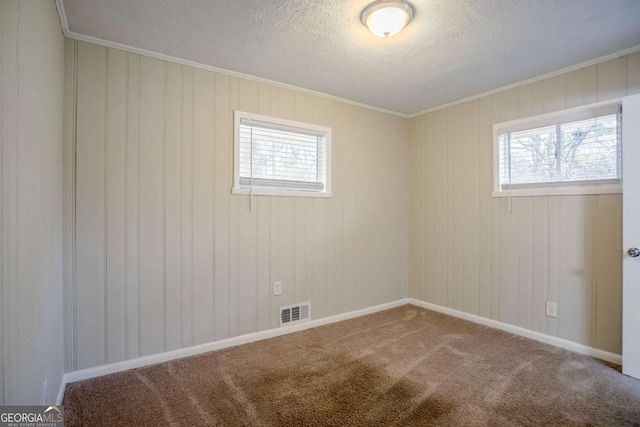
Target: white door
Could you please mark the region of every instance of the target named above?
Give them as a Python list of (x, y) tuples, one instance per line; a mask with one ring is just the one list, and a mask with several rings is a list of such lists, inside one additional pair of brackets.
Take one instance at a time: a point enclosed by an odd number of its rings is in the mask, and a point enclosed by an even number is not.
[(636, 378), (640, 378), (640, 94), (623, 98), (623, 240), (623, 346), (622, 353), (623, 373)]

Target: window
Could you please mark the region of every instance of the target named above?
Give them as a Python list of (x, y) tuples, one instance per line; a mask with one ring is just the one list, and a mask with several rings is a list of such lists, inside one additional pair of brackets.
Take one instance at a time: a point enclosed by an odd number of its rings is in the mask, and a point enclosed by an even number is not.
[(320, 197), (331, 197), (330, 187), (331, 129), (319, 126), (236, 111), (234, 115), (235, 122), (234, 183), (233, 194)]
[(493, 196), (501, 196), (569, 194), (596, 194), (621, 192), (621, 115), (619, 103), (600, 104), (494, 125), (495, 154), (495, 187)]

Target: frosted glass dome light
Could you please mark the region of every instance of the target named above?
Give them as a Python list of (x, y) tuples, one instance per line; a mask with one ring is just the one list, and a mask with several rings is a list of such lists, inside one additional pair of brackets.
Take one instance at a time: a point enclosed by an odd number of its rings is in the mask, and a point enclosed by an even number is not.
[(408, 2), (401, 0), (379, 0), (369, 5), (362, 11), (361, 18), (361, 22), (374, 34), (380, 37), (388, 38), (396, 34), (400, 31), (413, 19), (415, 11), (413, 6)]

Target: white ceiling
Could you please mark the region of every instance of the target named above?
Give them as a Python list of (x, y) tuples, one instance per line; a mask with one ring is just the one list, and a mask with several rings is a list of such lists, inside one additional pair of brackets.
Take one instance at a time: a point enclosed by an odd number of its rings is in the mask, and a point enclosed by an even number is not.
[(409, 114), (508, 85), (640, 45), (640, 0), (412, 0), (417, 12), (414, 21), (395, 37), (384, 40), (371, 34), (359, 21), (360, 12), (371, 1), (361, 0), (62, 0), (70, 32), (75, 33), (308, 89), (389, 110)]

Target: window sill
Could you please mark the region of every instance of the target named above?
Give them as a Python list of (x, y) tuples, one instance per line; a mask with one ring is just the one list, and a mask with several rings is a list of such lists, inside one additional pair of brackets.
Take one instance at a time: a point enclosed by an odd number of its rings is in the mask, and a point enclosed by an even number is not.
[(622, 184), (608, 184), (606, 185), (578, 186), (568, 186), (546, 187), (519, 189), (496, 191), (491, 192), (491, 197), (525, 197), (548, 196), (577, 195), (589, 195), (612, 194), (622, 194)]
[[(253, 189), (252, 195), (257, 196), (265, 196), (288, 197), (296, 197), (319, 198), (332, 198), (332, 193), (328, 192), (314, 192), (306, 191), (284, 190), (275, 190), (257, 189)], [(248, 189), (244, 188), (232, 188), (232, 195), (248, 195), (252, 192)]]

